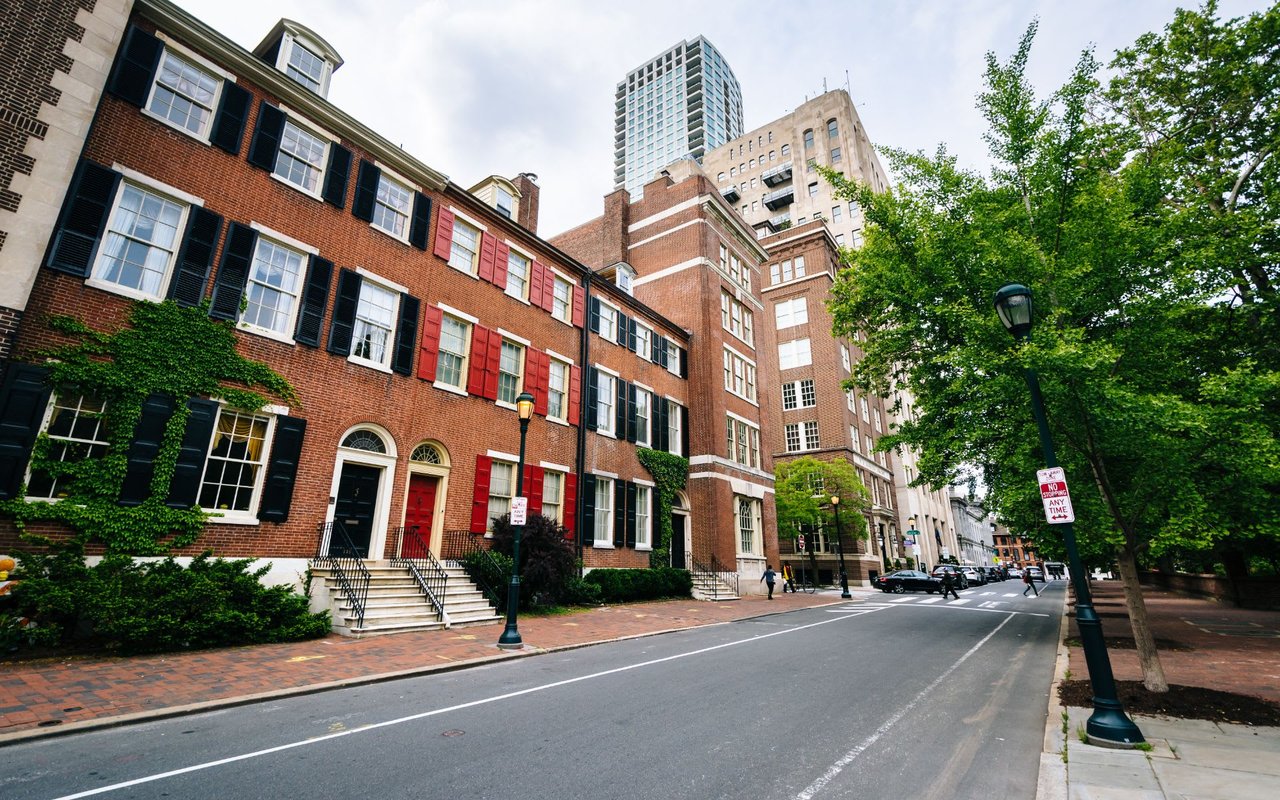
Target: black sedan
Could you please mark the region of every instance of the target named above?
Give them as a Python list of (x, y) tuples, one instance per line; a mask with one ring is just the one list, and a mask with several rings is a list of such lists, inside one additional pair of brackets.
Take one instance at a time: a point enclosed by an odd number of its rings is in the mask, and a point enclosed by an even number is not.
[(924, 591), (928, 593), (933, 593), (941, 591), (941, 580), (920, 571), (912, 570), (901, 570), (882, 576), (877, 576), (873, 582), (873, 586), (887, 593), (889, 592), (901, 594), (910, 591)]

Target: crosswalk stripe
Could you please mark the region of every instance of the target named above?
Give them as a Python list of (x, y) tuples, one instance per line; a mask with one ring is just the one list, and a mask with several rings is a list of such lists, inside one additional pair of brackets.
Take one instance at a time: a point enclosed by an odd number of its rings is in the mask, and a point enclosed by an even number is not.
[(939, 597), (932, 597), (926, 599), (920, 600), (921, 604), (932, 604), (940, 602), (943, 599)]
[(903, 598), (898, 598), (888, 601), (894, 603), (899, 603), (910, 602), (916, 599), (913, 597), (901, 597)]
[(1015, 593), (1007, 593), (1002, 596), (1006, 597), (1015, 597), (1018, 595)]
[(966, 604), (972, 601), (968, 599), (959, 599), (948, 602), (948, 605), (953, 606)]

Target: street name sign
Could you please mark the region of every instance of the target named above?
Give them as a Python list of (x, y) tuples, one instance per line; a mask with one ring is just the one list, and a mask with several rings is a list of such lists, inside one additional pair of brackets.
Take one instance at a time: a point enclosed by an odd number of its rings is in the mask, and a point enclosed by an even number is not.
[(1036, 471), (1046, 518), (1050, 524), (1074, 523), (1075, 519), (1064, 471), (1060, 466)]

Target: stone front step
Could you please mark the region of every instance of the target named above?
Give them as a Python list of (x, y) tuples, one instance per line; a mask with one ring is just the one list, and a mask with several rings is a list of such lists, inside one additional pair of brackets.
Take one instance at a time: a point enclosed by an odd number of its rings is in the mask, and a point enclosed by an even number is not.
[[(358, 637), (444, 628), (444, 623), (437, 618), (436, 610), (422, 593), (416, 581), (404, 568), (371, 562), (366, 564), (370, 577), (365, 603), (363, 623), (358, 625), (353, 608), (328, 568), (312, 567), (312, 576), (322, 581), (330, 601), (335, 630), (346, 635)], [(503, 620), (460, 568), (446, 565), (445, 571), (448, 576), (443, 603), (450, 627), (458, 627), (498, 623)]]

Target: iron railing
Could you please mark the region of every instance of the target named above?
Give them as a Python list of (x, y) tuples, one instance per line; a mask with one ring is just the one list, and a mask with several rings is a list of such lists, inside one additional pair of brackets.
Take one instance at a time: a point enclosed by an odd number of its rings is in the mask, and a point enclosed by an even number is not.
[(441, 548), (441, 560), (454, 562), (466, 570), (468, 576), (499, 614), (505, 614), (507, 599), (507, 571), (493, 558), (484, 535), (466, 530), (449, 530), (444, 532)]
[(357, 629), (363, 626), (371, 575), (363, 562), (368, 548), (359, 548), (354, 544), (342, 523), (336, 521), (319, 524), (319, 548), (313, 563), (329, 569), (349, 603), (355, 616)]
[(444, 605), (448, 578), (448, 573), (432, 554), (426, 542), (418, 532), (418, 526), (399, 527), (396, 531), (396, 555), (389, 559), (391, 566), (404, 567), (415, 580), (421, 592), (434, 608), (436, 613), (436, 619), (449, 627)]
[(704, 586), (704, 591), (709, 591), (713, 600), (718, 600), (722, 592), (731, 597), (738, 597), (738, 575), (736, 570), (730, 570), (712, 554), (710, 562), (706, 563), (691, 558), (692, 570), (696, 580)]

